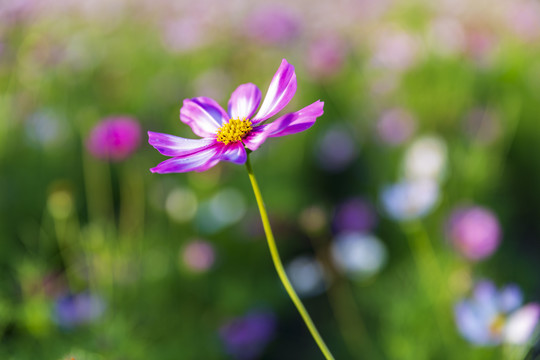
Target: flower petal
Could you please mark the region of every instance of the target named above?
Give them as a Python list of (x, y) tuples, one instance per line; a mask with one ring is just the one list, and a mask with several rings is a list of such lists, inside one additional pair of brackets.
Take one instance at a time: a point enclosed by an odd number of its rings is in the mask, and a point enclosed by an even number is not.
[(523, 300), (523, 295), (519, 287), (514, 284), (510, 284), (512, 285), (508, 285), (502, 289), (499, 295), (499, 304), (498, 304), (502, 311), (506, 312), (510, 312), (515, 310), (522, 304)]
[(323, 109), (324, 103), (319, 100), (304, 108), (296, 112), (284, 115), (270, 124), (267, 130), (269, 133), (268, 137), (275, 137), (293, 134), (306, 130), (312, 126), (315, 123), (316, 119), (324, 113)]
[(497, 341), (490, 338), (489, 325), (490, 318), (484, 317), (478, 310), (477, 306), (469, 301), (465, 300), (462, 300), (455, 306), (454, 311), (455, 320), (460, 333), (470, 342), (477, 345), (487, 345), (493, 342)]
[(267, 129), (271, 124), (266, 124), (264, 125), (256, 126), (242, 141), (246, 147), (252, 151), (257, 150), (262, 143), (266, 140), (270, 133)]
[(252, 119), (252, 123), (256, 124), (269, 118), (277, 113), (287, 105), (295, 94), (297, 86), (296, 75), (294, 70), (294, 66), (290, 65), (284, 58), (273, 78), (260, 109), (256, 116)]
[(239, 85), (237, 88), (232, 94), (228, 104), (228, 111), (231, 118), (237, 119), (241, 119), (245, 118), (249, 119), (253, 116), (259, 105), (261, 100), (261, 93), (257, 86), (251, 83)]
[(508, 321), (504, 329), (503, 334), (505, 341), (511, 344), (524, 344), (530, 339), (540, 318), (540, 304), (534, 303), (529, 303), (513, 313), (508, 319)]
[(190, 155), (171, 158), (162, 162), (155, 167), (150, 169), (151, 172), (163, 174), (164, 173), (179, 173), (193, 171), (204, 171), (215, 165), (219, 162), (219, 158), (221, 151), (219, 144), (215, 144), (215, 145)]
[(247, 155), (246, 151), (242, 142), (237, 142), (223, 146), (220, 157), (221, 160), (232, 162), (238, 164), (244, 164), (247, 159)]
[(209, 147), (216, 143), (216, 138), (192, 139), (188, 139), (167, 134), (157, 133), (148, 131), (149, 140), (149, 144), (158, 150), (162, 154), (168, 156), (184, 156), (196, 153)]
[(190, 126), (195, 134), (202, 137), (210, 137), (215, 135), (218, 129), (224, 123), (228, 121), (229, 116), (221, 107), (217, 102), (209, 98), (203, 97), (198, 97), (196, 98), (184, 100), (183, 105), (180, 111), (180, 120)]

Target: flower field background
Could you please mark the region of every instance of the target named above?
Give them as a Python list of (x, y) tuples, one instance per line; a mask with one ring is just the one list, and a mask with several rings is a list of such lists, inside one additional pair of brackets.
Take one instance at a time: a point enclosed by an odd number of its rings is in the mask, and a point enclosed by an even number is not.
[(296, 0), (271, 4), (258, 1), (148, 1), (3, 0), (0, 9), (0, 359), (246, 359), (323, 359), (275, 273), (245, 167), (224, 161), (204, 173), (152, 174), (149, 170), (165, 159), (148, 144), (147, 130), (194, 139), (189, 127), (178, 120), (183, 99), (207, 95), (226, 107), (231, 92), (240, 84), (252, 82), (264, 92), (283, 58), (295, 67), (299, 88), (286, 110), (294, 111), (321, 99), (325, 112), (309, 130), (288, 137), (270, 138), (251, 157), (287, 273), (336, 359), (523, 359), (538, 337), (535, 328), (540, 316), (540, 185), (540, 125), (540, 3), (532, 0), (460, 1), (339, 1), (324, 3)]

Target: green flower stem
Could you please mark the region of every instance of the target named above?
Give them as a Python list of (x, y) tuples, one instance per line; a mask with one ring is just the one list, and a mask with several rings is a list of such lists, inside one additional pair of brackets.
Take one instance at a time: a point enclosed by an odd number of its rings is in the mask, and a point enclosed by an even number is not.
[(301, 301), (292, 286), (287, 276), (280, 258), (266, 211), (261, 193), (251, 167), (250, 161), (248, 156), (246, 166), (256, 199), (260, 213), (269, 248), (274, 265), (281, 281), (287, 292), (300, 314), (314, 339), (327, 360), (333, 360), (334, 358), (322, 338)]

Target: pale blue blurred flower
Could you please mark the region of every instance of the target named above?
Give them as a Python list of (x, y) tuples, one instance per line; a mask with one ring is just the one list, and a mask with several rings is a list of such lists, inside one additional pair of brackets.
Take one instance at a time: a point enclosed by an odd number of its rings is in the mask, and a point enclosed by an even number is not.
[(337, 235), (331, 244), (331, 253), (334, 263), (338, 269), (349, 275), (359, 278), (365, 278), (373, 276), (380, 271), (385, 264), (387, 259), (387, 250), (383, 243), (373, 235), (356, 232), (348, 232)]
[(322, 265), (316, 258), (310, 255), (301, 255), (292, 260), (286, 267), (286, 272), (294, 288), (300, 297), (309, 297), (318, 295), (325, 291), (327, 287), (327, 282), (329, 278)]
[(472, 297), (468, 299), (463, 299), (456, 304), (454, 310), (457, 327), (462, 336), (470, 342), (479, 346), (490, 346), (497, 345), (503, 342), (515, 344), (522, 344), (527, 342), (532, 334), (540, 317), (540, 304), (530, 303), (520, 308), (523, 298), (521, 291), (516, 285), (509, 285), (498, 291), (491, 281), (484, 280), (477, 283), (474, 288)]
[(383, 206), (390, 217), (395, 220), (402, 221), (413, 220), (427, 215), (434, 207), (439, 197), (439, 187), (438, 183), (430, 179), (421, 179), (423, 180), (405, 181), (385, 187), (382, 192), (381, 198)]

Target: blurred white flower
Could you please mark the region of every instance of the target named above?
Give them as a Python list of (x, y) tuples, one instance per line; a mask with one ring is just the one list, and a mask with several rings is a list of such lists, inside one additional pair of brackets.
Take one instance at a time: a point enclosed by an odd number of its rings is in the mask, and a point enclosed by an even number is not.
[(438, 200), (439, 194), (439, 187), (436, 181), (429, 179), (420, 179), (412, 181), (403, 181), (399, 183), (387, 186), (383, 189), (381, 197), (383, 206), (390, 217), (399, 221), (416, 219), (427, 215), (432, 209)]
[(412, 180), (419, 179), (427, 179), (440, 180), (444, 173), (447, 157), (447, 150), (446, 145), (441, 138), (433, 136), (425, 136), (414, 141), (406, 151), (404, 162), (404, 169), (405, 177)]
[(302, 255), (291, 261), (286, 267), (286, 272), (294, 288), (300, 297), (308, 297), (318, 295), (326, 290), (326, 282), (328, 279), (323, 267), (317, 259), (309, 255)]
[(342, 271), (350, 275), (361, 278), (369, 277), (379, 272), (386, 262), (387, 258), (387, 252), (385, 246), (379, 239), (372, 235), (355, 232), (346, 232), (338, 235), (331, 244), (331, 252), (335, 265)]

